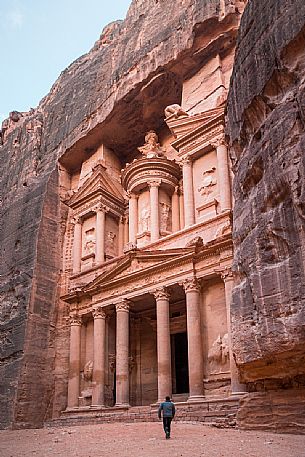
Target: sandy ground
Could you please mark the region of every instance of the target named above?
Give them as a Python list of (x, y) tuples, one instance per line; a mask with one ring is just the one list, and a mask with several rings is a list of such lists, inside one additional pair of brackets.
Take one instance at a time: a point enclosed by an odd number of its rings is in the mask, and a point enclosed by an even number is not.
[(222, 429), (218, 429), (198, 424), (173, 423), (171, 440), (165, 440), (162, 429), (161, 423), (136, 423), (131, 424), (106, 424), (86, 426), (14, 431), (0, 431), (0, 457), (49, 457), (53, 456), (74, 457), (162, 457), (183, 457), (187, 456), (202, 457), (305, 457), (305, 435), (289, 435)]

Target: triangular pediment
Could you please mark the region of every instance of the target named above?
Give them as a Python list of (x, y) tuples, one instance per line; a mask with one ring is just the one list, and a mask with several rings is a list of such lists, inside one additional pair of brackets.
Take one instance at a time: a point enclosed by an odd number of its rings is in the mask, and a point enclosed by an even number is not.
[(76, 192), (69, 201), (69, 206), (73, 207), (77, 206), (85, 201), (89, 200), (93, 197), (98, 194), (103, 194), (113, 199), (119, 200), (122, 203), (124, 203), (124, 197), (122, 188), (120, 188), (120, 184), (115, 182), (115, 181), (107, 172), (104, 166), (99, 163), (93, 170), (92, 174), (91, 174)]
[(192, 134), (198, 130), (198, 129), (202, 129), (212, 127), (216, 120), (223, 120), (224, 114), (224, 107), (222, 106), (217, 108), (206, 111), (202, 113), (186, 116), (182, 116), (177, 118), (173, 117), (167, 119), (166, 123), (176, 139), (175, 143), (177, 143), (183, 139), (188, 137), (188, 135)]
[(170, 265), (172, 261), (176, 262), (191, 256), (194, 252), (194, 247), (188, 248), (180, 248), (167, 250), (151, 251), (132, 251), (128, 254), (111, 269), (95, 278), (91, 283), (86, 286), (86, 290), (91, 290), (104, 285), (106, 286), (108, 283), (137, 276), (161, 268), (163, 269), (166, 264)]

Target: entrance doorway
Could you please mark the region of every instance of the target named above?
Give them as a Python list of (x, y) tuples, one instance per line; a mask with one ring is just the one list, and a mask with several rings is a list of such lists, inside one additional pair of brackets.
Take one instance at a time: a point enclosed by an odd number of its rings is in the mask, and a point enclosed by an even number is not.
[(173, 393), (176, 394), (189, 393), (189, 384), (188, 361), (188, 351), (187, 332), (177, 333), (172, 335), (173, 359)]

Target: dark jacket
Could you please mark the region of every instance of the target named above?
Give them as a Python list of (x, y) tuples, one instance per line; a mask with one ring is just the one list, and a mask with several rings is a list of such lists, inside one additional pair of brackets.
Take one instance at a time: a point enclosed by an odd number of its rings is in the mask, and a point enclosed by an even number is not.
[(163, 417), (172, 417), (172, 419), (175, 415), (175, 406), (173, 402), (167, 402), (167, 401), (161, 403), (158, 410), (158, 417), (161, 418), (161, 411), (163, 411)]

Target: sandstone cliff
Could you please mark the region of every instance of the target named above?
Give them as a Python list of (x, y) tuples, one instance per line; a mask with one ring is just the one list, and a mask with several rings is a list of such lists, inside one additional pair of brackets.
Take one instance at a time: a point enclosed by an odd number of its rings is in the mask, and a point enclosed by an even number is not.
[[(238, 44), (228, 100), (228, 131), (235, 174), (234, 185), (234, 234), (235, 256), (234, 267), (237, 283), (233, 293), (232, 320), (235, 357), (243, 379), (254, 393), (245, 398), (239, 417), (241, 425), (295, 430), (304, 428), (304, 400), (305, 370), (305, 286), (304, 263), (305, 240), (304, 236), (305, 200), (304, 176), (305, 116), (304, 106), (305, 94), (305, 5), (303, 1), (269, 0), (265, 1), (253, 0), (246, 7), (241, 23)], [(296, 389), (291, 392), (283, 389)]]
[(53, 395), (53, 363), (56, 313), (55, 300), (58, 293), (58, 279), (61, 262), (62, 224), (65, 220), (65, 206), (60, 201), (58, 160), (65, 153), (66, 164), (73, 168), (75, 156), (85, 154), (101, 142), (116, 150), (119, 155), (130, 154), (147, 129), (156, 128), (161, 124), (165, 106), (180, 100), (182, 80), (197, 70), (213, 50), (234, 47), (239, 18), (238, 8), (243, 2), (228, 0), (181, 0), (178, 8), (176, 1), (134, 0), (125, 19), (109, 25), (89, 53), (81, 57), (64, 71), (37, 109), (29, 113), (13, 113), (2, 132), (0, 172), (1, 211), (0, 224), (1, 262), (0, 293), (0, 378), (2, 382), (0, 394), (1, 427), (41, 426), (52, 407)]

